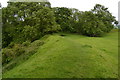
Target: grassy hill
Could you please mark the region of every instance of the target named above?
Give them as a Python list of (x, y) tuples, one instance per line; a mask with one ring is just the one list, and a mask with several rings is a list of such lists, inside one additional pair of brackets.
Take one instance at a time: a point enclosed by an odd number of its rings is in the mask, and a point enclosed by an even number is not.
[(118, 74), (118, 34), (117, 30), (114, 30), (110, 33), (109, 33), (102, 37), (88, 37), (80, 35), (74, 34), (65, 34), (65, 36), (62, 36), (59, 34), (50, 35), (45, 41), (45, 44), (42, 46), (40, 46), (37, 52), (27, 60), (23, 63), (9, 71), (8, 71), (3, 74), (3, 78), (116, 78)]

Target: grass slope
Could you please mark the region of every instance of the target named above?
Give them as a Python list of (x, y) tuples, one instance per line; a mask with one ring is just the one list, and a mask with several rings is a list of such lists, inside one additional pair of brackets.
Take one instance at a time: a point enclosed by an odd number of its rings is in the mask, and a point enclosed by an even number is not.
[(4, 74), (3, 73), (3, 78), (116, 78), (118, 74), (118, 32), (116, 31), (112, 31), (112, 32), (102, 37), (89, 37), (73, 34), (66, 34), (66, 36), (60, 36), (59, 34), (55, 34), (48, 37), (48, 39), (44, 42), (46, 42), (43, 46), (39, 47), (38, 51), (26, 61), (18, 66), (9, 71)]

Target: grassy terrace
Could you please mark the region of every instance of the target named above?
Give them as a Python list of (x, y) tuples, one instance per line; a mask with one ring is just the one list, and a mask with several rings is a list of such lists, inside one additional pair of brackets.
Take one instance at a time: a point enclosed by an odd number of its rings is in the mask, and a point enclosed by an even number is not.
[(65, 36), (60, 36), (61, 33), (59, 34), (50, 35), (45, 41), (45, 44), (42, 46), (40, 46), (36, 53), (23, 63), (17, 66), (11, 70), (6, 72), (3, 74), (3, 78), (116, 78), (118, 74), (118, 34), (117, 30), (114, 30), (107, 34), (102, 37), (88, 37), (80, 35), (74, 34), (65, 34)]

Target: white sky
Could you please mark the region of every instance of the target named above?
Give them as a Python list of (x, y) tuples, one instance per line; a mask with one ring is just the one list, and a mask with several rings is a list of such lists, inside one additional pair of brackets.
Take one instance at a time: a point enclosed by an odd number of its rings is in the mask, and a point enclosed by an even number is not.
[[(120, 0), (49, 0), (51, 4), (52, 7), (62, 7), (75, 8), (80, 10), (81, 11), (87, 11), (93, 9), (93, 8), (95, 5), (96, 4), (100, 4), (106, 6), (104, 7), (108, 7), (109, 11), (114, 15), (112, 16), (115, 16), (118, 21), (118, 3)], [(0, 0), (0, 2), (2, 5), (2, 7), (6, 7), (7, 5), (7, 1), (10, 1), (8, 0)]]

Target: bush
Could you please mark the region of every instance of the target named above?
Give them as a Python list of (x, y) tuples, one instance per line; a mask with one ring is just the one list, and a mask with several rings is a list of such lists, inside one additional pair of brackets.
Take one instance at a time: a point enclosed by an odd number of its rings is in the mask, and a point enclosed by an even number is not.
[(19, 56), (24, 53), (25, 53), (24, 47), (21, 46), (23, 45), (18, 44), (14, 44), (14, 47), (12, 44), (11, 42), (11, 44), (13, 48), (8, 49), (10, 48), (4, 48), (2, 54), (2, 64), (6, 64), (10, 62), (10, 61), (14, 59), (18, 56)]
[(14, 53), (15, 53), (15, 57), (19, 56), (24, 53), (25, 53), (24, 47), (20, 44), (16, 44), (13, 49)]
[(8, 46), (8, 48), (13, 48), (14, 44), (14, 42), (11, 42)]
[(2, 54), (2, 64), (6, 64), (10, 62), (14, 57), (14, 53), (12, 49), (5, 49), (7, 48), (3, 49)]
[(29, 41), (24, 42), (21, 44), (16, 44), (12, 42), (13, 43), (9, 43), (11, 44), (6, 48), (3, 49), (2, 54), (2, 64), (5, 65), (3, 64), (8, 64), (8, 63), (22, 55), (23, 56), (27, 57), (28, 54), (28, 58), (31, 54), (32, 56), (35, 52), (36, 53), (37, 50), (39, 46), (43, 45), (44, 43), (45, 42), (41, 40), (37, 40), (32, 43)]
[(34, 41), (31, 45), (32, 46), (40, 46), (44, 44), (44, 41), (38, 40)]
[(29, 46), (31, 42), (30, 41), (26, 41), (21, 44), (24, 46)]

